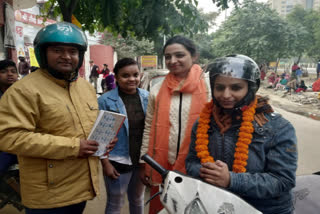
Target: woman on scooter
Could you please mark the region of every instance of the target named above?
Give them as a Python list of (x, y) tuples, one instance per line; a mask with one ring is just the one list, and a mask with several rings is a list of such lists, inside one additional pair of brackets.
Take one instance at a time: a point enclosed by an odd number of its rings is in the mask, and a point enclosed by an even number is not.
[(260, 72), (258, 66), (251, 58), (241, 55), (232, 55), (218, 58), (206, 68), (209, 73), (212, 93), (212, 101), (206, 104), (201, 113), (199, 119), (193, 126), (189, 153), (186, 159), (186, 166), (187, 174), (200, 178), (213, 185), (224, 188), (238, 195), (264, 214), (291, 214), (293, 210), (293, 198), (291, 190), (295, 185), (295, 175), (297, 167), (297, 141), (295, 131), (292, 125), (279, 114), (274, 113), (266, 98), (255, 95), (260, 85)]

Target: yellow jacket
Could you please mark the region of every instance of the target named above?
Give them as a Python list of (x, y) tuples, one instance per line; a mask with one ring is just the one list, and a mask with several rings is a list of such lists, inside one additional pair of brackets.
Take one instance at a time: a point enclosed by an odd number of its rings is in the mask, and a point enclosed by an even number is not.
[(0, 101), (0, 150), (17, 154), (19, 163), (22, 200), (26, 207), (39, 209), (60, 207), (78, 203), (91, 199), (99, 193), (98, 170), (99, 159), (97, 157), (77, 158), (80, 147), (80, 139), (87, 139), (98, 113), (97, 99), (93, 87), (85, 80), (81, 78), (69, 84), (65, 81), (56, 79), (45, 70), (40, 69), (30, 74), (10, 87), (3, 96)]

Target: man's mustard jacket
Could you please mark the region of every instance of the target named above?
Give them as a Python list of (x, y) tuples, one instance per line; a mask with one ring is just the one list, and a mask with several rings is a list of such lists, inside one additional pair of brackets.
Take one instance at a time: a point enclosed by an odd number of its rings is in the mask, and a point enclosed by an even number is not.
[(99, 193), (98, 170), (99, 159), (96, 157), (78, 158), (80, 146), (80, 139), (87, 139), (98, 113), (97, 97), (93, 88), (85, 79), (79, 78), (70, 84), (63, 80), (59, 80), (50, 75), (46, 70), (39, 70), (30, 74), (10, 87), (0, 100), (0, 150), (17, 154), (19, 163), (22, 201), (25, 206), (38, 209), (59, 207), (79, 203), (93, 198)]

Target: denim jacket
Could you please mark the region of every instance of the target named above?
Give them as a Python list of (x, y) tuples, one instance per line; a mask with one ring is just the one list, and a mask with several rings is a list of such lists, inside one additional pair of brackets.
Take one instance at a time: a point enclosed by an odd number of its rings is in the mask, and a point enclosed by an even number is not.
[[(116, 88), (104, 94), (98, 98), (99, 109), (102, 110), (106, 110), (116, 112), (122, 114), (127, 115), (126, 109), (124, 104), (122, 100), (119, 95), (118, 87), (116, 87)], [(126, 118), (123, 125), (122, 126), (119, 131), (117, 137), (118, 137), (118, 141), (116, 144), (114, 148), (109, 154), (111, 156), (113, 155), (125, 157), (129, 159), (129, 125), (128, 118)], [(140, 98), (144, 114), (146, 114), (146, 110), (148, 102), (148, 98), (149, 92), (143, 89), (137, 88)]]
[[(209, 141), (208, 149), (211, 155), (216, 160), (220, 160), (226, 163), (230, 171), (230, 183), (228, 190), (238, 195), (265, 214), (280, 214), (291, 213), (293, 209), (293, 198), (291, 190), (295, 185), (295, 175), (297, 167), (297, 141), (294, 128), (289, 121), (285, 120), (279, 113), (264, 114), (269, 121), (265, 125), (261, 127), (254, 121), (254, 131), (252, 141), (249, 147), (249, 157), (247, 163), (247, 173), (236, 173), (232, 172), (232, 166), (234, 158), (235, 145), (237, 141), (240, 123), (232, 125), (230, 129), (221, 135), (213, 118), (212, 117), (209, 131), (208, 129)], [(195, 147), (196, 133), (198, 121), (193, 126), (190, 148), (186, 161), (186, 166), (187, 174), (195, 177), (199, 177), (199, 171), (201, 166), (200, 161), (196, 154)]]

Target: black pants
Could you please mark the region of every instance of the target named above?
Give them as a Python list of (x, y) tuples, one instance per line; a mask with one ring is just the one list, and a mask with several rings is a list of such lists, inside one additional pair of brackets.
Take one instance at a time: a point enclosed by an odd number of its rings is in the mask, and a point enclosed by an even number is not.
[(106, 91), (106, 79), (102, 79), (101, 84), (101, 86), (103, 93)]
[(84, 202), (83, 202), (76, 204), (63, 207), (48, 209), (32, 209), (26, 208), (26, 214), (82, 214), (86, 205), (86, 201)]

